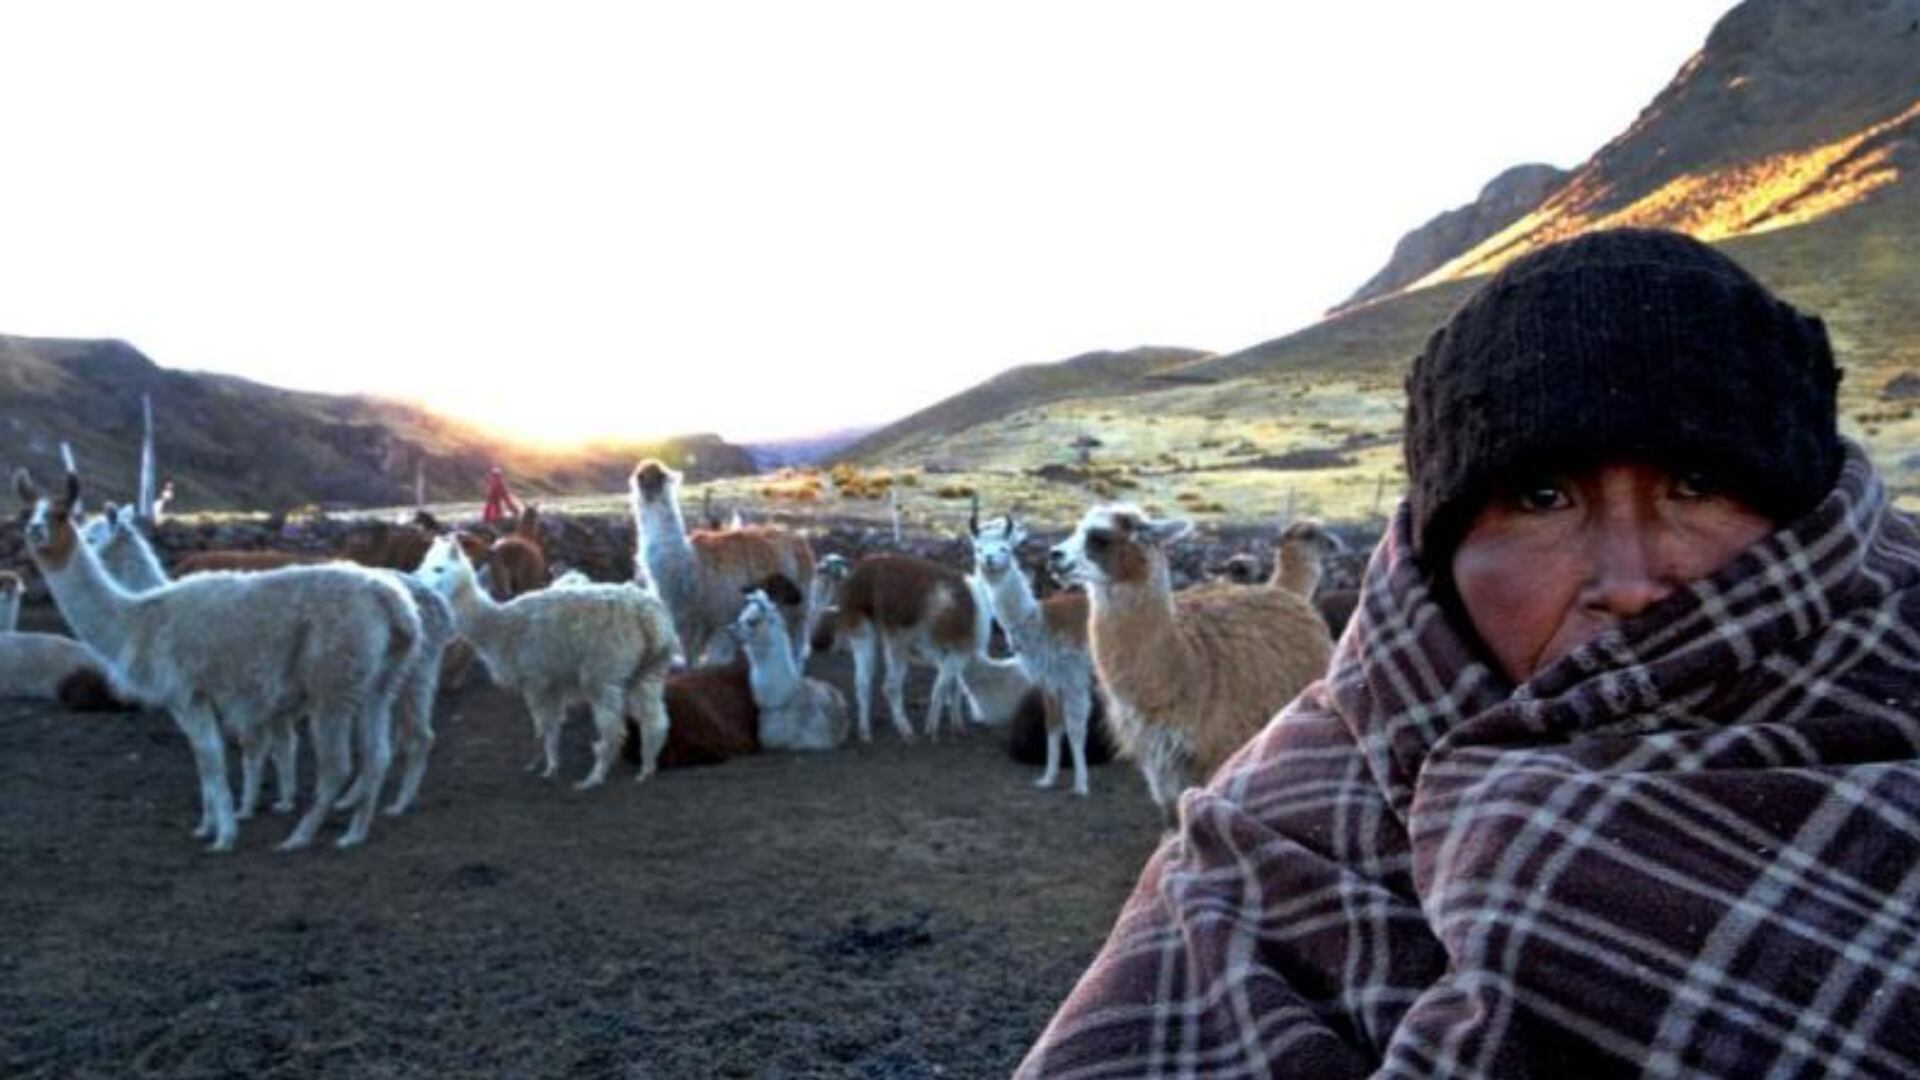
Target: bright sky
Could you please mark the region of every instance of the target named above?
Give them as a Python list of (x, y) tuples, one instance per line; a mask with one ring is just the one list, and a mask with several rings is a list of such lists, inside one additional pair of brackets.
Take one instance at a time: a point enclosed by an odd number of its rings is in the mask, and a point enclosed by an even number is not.
[(405, 397), (524, 436), (554, 439), (714, 430), (741, 440), (889, 421), (1014, 365), (1148, 343), (1232, 351), (1309, 324), (1383, 265), (1399, 236), (1526, 160), (1573, 167), (1626, 127), (1699, 45), (1730, 0), (1621, 0), (1602, 8), (1524, 0), (1329, 4), (1038, 0), (613, 3), (62, 3), (0, 7), (0, 334), (126, 338), (165, 366), (226, 371), (284, 387)]

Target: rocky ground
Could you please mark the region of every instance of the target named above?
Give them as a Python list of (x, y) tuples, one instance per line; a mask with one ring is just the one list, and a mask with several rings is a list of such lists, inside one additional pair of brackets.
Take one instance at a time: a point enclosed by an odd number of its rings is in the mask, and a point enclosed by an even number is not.
[[(441, 703), (440, 735), (419, 808), (405, 819), (382, 819), (364, 850), (272, 851), (291, 823), (271, 814), (244, 826), (238, 852), (207, 856), (189, 835), (198, 811), (190, 753), (163, 714), (69, 715), (25, 702), (0, 703), (7, 745), (0, 764), (0, 1073), (11, 1076), (515, 1076), (996, 1077), (1010, 1071), (1099, 944), (1158, 834), (1140, 779), (1124, 764), (1094, 769), (1091, 799), (1031, 787), (1034, 770), (1009, 761), (995, 732), (904, 745), (886, 731), (871, 745), (819, 756), (768, 755), (580, 792), (521, 772), (533, 743), (521, 705), (479, 678)], [(588, 725), (579, 718), (569, 728), (565, 775), (577, 778), (589, 765)], [(821, 669), (844, 682), (843, 660)]]

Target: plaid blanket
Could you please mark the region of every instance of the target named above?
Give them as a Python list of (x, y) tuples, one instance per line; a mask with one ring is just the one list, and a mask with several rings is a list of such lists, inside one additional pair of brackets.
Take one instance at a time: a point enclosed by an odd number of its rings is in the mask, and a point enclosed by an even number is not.
[(1920, 1072), (1920, 538), (1854, 446), (1836, 490), (1806, 517), (1514, 688), (1482, 662), (1429, 596), (1409, 550), (1405, 508), (1368, 567), (1361, 610), (1339, 644), (1326, 679), (1301, 695), (1209, 783), (1183, 796), (1180, 828), (1153, 856), (1105, 946), (1021, 1067), (1019, 1076), (1071, 1078), (1252, 1075), (1299, 1077), (1583, 1076), (1914, 1077)]

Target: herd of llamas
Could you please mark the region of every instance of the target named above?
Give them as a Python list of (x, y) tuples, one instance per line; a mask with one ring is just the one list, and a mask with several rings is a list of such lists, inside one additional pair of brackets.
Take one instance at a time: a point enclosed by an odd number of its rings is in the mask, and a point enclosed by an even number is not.
[[(1215, 581), (1176, 592), (1167, 551), (1191, 526), (1124, 506), (1097, 506), (1036, 568), (1067, 589), (1038, 588), (1018, 557), (1028, 531), (1011, 516), (969, 524), (972, 573), (902, 553), (817, 559), (806, 537), (786, 528), (741, 526), (689, 531), (680, 506), (681, 475), (651, 459), (634, 469), (630, 484), (638, 547), (633, 580), (607, 584), (572, 570), (550, 580), (535, 508), (497, 541), (441, 529), (430, 518), (356, 533), (335, 559), (275, 552), (197, 551), (164, 567), (131, 507), (85, 514), (80, 479), (69, 471), (59, 491), (43, 492), (24, 469), (15, 476), (28, 552), (74, 637), (19, 631), (20, 578), (0, 572), (0, 697), (37, 697), (77, 709), (124, 703), (166, 710), (186, 737), (198, 772), (202, 811), (194, 835), (225, 852), (258, 808), (269, 763), (275, 775), (275, 811), (293, 813), (302, 733), (314, 759), (312, 797), (281, 849), (309, 846), (333, 813), (349, 814), (339, 847), (365, 842), (395, 765), (400, 773), (387, 815), (413, 807), (426, 774), (437, 692), (462, 681), (473, 659), (524, 702), (536, 738), (528, 770), (550, 779), (560, 772), (560, 733), (570, 709), (583, 705), (594, 722), (593, 765), (575, 787), (603, 785), (623, 750), (643, 782), (658, 769), (715, 763), (764, 750), (813, 753), (872, 738), (875, 675), (891, 726), (903, 740), (1037, 713), (1045, 732), (1041, 787), (1054, 787), (1067, 760), (1074, 795), (1088, 795), (1087, 767), (1115, 751), (1135, 762), (1162, 817), (1324, 669), (1351, 598), (1316, 595), (1335, 537), (1311, 521), (1294, 522), (1279, 534), (1275, 570), (1262, 582), (1251, 556), (1233, 559)], [(852, 692), (806, 673), (810, 655), (829, 649), (852, 654)], [(920, 725), (908, 715), (904, 681), (915, 663), (933, 667), (933, 690)], [(242, 767), (238, 803), (229, 782), (227, 752), (237, 747)], [(994, 656), (995, 625), (1011, 656)]]

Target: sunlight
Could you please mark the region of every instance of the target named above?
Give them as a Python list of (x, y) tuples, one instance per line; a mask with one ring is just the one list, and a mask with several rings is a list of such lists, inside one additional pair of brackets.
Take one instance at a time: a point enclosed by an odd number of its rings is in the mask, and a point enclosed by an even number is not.
[(1884, 135), (1920, 117), (1919, 100), (1898, 115), (1845, 138), (1803, 150), (1778, 154), (1707, 173), (1683, 175), (1624, 207), (1607, 213), (1589, 213), (1574, 208), (1601, 203), (1607, 191), (1577, 181), (1537, 210), (1409, 286), (1407, 291), (1494, 271), (1527, 252), (1568, 237), (1600, 228), (1637, 226), (1676, 229), (1709, 241), (1800, 225), (1854, 205), (1901, 178)]

